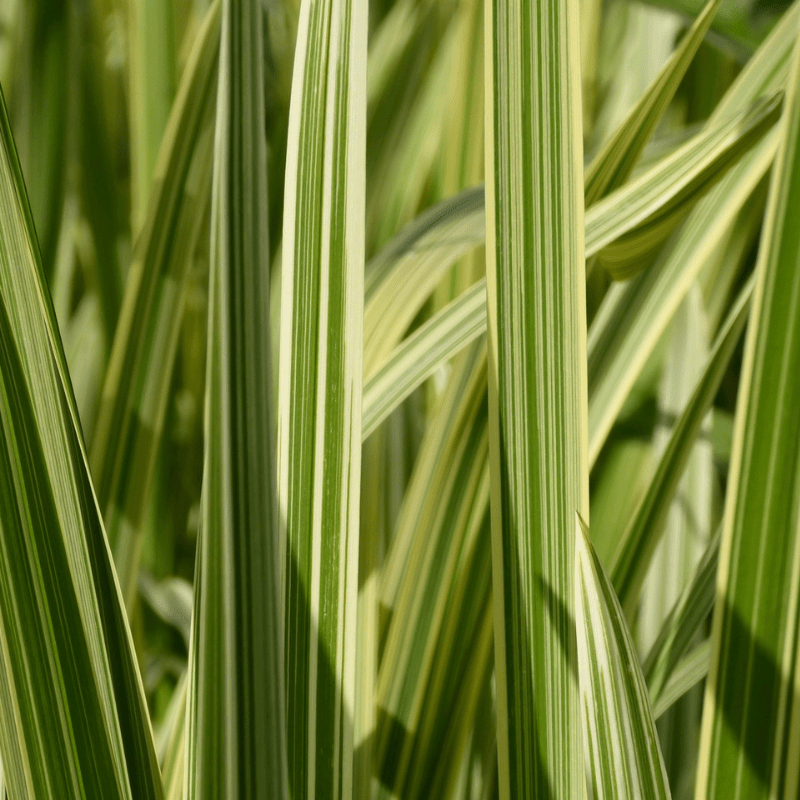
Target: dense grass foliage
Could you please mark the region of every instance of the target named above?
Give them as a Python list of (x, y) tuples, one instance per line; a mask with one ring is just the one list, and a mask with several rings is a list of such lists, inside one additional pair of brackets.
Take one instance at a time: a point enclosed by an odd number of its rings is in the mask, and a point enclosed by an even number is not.
[(795, 800), (800, 794), (800, 39), (800, 1), (720, 0), (0, 0), (0, 799), (290, 800), (664, 800)]

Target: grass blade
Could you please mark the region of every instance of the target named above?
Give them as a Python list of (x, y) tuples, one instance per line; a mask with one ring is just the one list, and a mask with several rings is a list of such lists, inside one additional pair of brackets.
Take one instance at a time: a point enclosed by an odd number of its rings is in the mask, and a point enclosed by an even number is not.
[(694, 575), (677, 600), (643, 663), (643, 671), (654, 702), (663, 692), (679, 662), (691, 645), (712, 610), (715, 598), (716, 576), (719, 558), (719, 535), (715, 535), (707, 547), (699, 562)]
[(364, 385), (362, 434), (364, 439), (418, 386), (433, 373), (436, 368), (486, 331), (486, 301), (485, 282), (481, 281), (445, 307), (398, 346), (389, 358), (367, 378)]
[(288, 536), (283, 568), (290, 787), (294, 798), (349, 798), (353, 790), (354, 705), (359, 545), (359, 502), (363, 341), (367, 3), (363, 0), (304, 0), (301, 9), (289, 125), (284, 223), (279, 394), (278, 461), (280, 507)]
[(578, 797), (582, 792), (583, 774), (572, 616), (574, 601), (574, 514), (588, 512), (588, 463), (586, 455), (586, 410), (583, 182), (581, 159), (580, 47), (577, 0), (493, 1), (486, 5), (486, 64), (487, 286), (490, 352), (489, 379), (495, 641), (498, 706), (498, 759), (501, 797)]
[[(612, 286), (590, 328), (588, 341), (589, 375), (590, 463), (594, 464), (624, 401), (646, 361), (692, 283), (771, 164), (777, 141), (777, 130), (760, 141), (696, 207), (681, 230), (650, 269), (623, 286)], [(796, 3), (785, 15), (730, 88), (709, 121), (710, 126), (747, 107), (759, 97), (782, 88), (796, 31), (800, 7)]]
[(131, 147), (132, 229), (137, 232), (144, 218), (163, 134), (167, 125), (176, 85), (176, 69), (177, 65), (174, 21), (175, 10), (171, 3), (160, 0), (128, 0), (129, 24), (128, 28)]
[(666, 110), (713, 20), (720, 5), (720, 0), (709, 0), (678, 47), (659, 73), (655, 80), (629, 113), (624, 122), (593, 159), (586, 171), (585, 180), (585, 203), (590, 207), (606, 194), (622, 185), (628, 178), (656, 126)]
[(168, 125), (145, 219), (135, 250), (106, 376), (92, 448), (92, 459), (98, 494), (127, 607), (133, 604), (144, 524), (167, 407), (167, 401), (176, 355), (192, 252), (201, 230), (201, 222), (207, 207), (211, 176), (208, 166), (213, 154), (214, 89), (218, 63), (220, 4), (217, 0), (209, 9), (189, 59)]
[(583, 727), (595, 800), (618, 798), (671, 798), (647, 690), (624, 615), (609, 580), (593, 550), (587, 530), (579, 517), (576, 548), (576, 618)]
[(0, 611), (0, 707), (0, 748), (8, 789), (13, 797), (61, 798), (66, 797), (161, 798), (162, 788), (140, 676), (91, 481), (74, 398), (44, 274), (4, 102), (0, 94), (0, 389), (0, 579), (3, 601)]
[(196, 562), (193, 625), (189, 672), (186, 796), (192, 800), (223, 797), (288, 798), (279, 593), (279, 529), (274, 455), (269, 332), (269, 294), (263, 25), (259, 0), (223, 0), (214, 158), (206, 387), (205, 443), (200, 535)]
[(651, 698), (654, 718), (659, 718), (684, 695), (701, 681), (708, 673), (711, 659), (712, 643), (709, 639), (696, 646), (688, 655), (687, 655), (675, 665), (667, 682), (657, 695), (651, 692)]
[[(622, 187), (592, 207), (587, 214), (586, 254), (599, 253), (600, 262), (615, 280), (628, 280), (649, 264), (645, 256), (659, 246), (686, 216), (697, 201), (708, 192), (757, 143), (779, 118), (782, 97), (781, 93), (758, 101), (749, 109), (701, 132), (638, 178)], [(605, 226), (598, 221), (604, 216)]]
[(749, 331), (745, 349), (723, 526), (717, 600), (713, 624), (711, 669), (706, 689), (697, 790), (698, 798), (795, 798), (800, 790), (800, 749), (798, 700), (800, 605), (800, 416), (796, 411), (800, 388), (800, 276), (798, 268), (800, 197), (800, 49), (796, 44), (787, 93), (784, 134), (773, 174), (759, 256)]
[(640, 590), (650, 565), (653, 554), (662, 534), (671, 503), (709, 407), (712, 403), (747, 321), (753, 284), (751, 280), (742, 290), (712, 348), (705, 367), (661, 457), (650, 485), (630, 524), (621, 537), (616, 551), (610, 562), (609, 573), (623, 607), (631, 618), (639, 600)]

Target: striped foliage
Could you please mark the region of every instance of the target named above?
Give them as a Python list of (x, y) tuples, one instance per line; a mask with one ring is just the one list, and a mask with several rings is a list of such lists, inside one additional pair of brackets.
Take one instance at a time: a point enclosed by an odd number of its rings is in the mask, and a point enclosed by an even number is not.
[(278, 434), (278, 470), (280, 513), (286, 532), (282, 569), (290, 789), (294, 798), (349, 798), (353, 790), (355, 675), (359, 536), (364, 256), (367, 3), (362, 0), (304, 0), (300, 15), (289, 125), (284, 220)]
[(0, 304), (0, 633), (0, 747), (6, 784), (12, 797), (61, 798), (66, 797), (161, 798), (162, 786), (139, 671), (92, 484), (74, 398), (50, 296), (46, 286), (32, 219), (3, 98), (0, 94)]
[(288, 797), (279, 597), (279, 533), (271, 400), (269, 325), (266, 157), (262, 29), (258, 1), (223, 0), (214, 153), (203, 485), (200, 538), (196, 563), (193, 626), (189, 662), (185, 793), (188, 798), (248, 797), (265, 799)]
[[(487, 285), (489, 328), (489, 394), (496, 669), (498, 701), (498, 755), (500, 790), (502, 797), (580, 796), (583, 778), (573, 627), (574, 513), (588, 511), (583, 207), (579, 75), (578, 3), (574, 0), (526, 2), (487, 2), (486, 59), (487, 81)], [(537, 134), (537, 124), (547, 127), (547, 136)]]
[(795, 798), (800, 788), (798, 681), (798, 620), (800, 597), (800, 418), (797, 412), (800, 382), (800, 271), (798, 265), (800, 234), (796, 222), (800, 207), (800, 49), (796, 45), (788, 86), (785, 126), (772, 180), (760, 252), (738, 404), (730, 476), (725, 511), (712, 639), (713, 652), (704, 710), (697, 798)]

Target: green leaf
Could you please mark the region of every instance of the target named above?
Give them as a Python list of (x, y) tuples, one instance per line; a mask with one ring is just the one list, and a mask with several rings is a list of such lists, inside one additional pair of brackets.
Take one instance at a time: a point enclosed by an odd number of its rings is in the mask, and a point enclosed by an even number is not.
[(631, 618), (639, 599), (640, 590), (664, 527), (671, 504), (707, 412), (715, 396), (747, 321), (753, 284), (751, 280), (742, 290), (720, 331), (710, 353), (705, 367), (660, 459), (648, 489), (631, 522), (620, 538), (616, 551), (609, 563), (609, 573), (622, 605)]
[[(595, 205), (587, 214), (587, 254), (599, 253), (600, 262), (615, 280), (628, 280), (648, 265), (647, 254), (652, 252), (686, 216), (696, 202), (710, 190), (763, 136), (780, 117), (781, 93), (758, 101), (749, 109), (701, 132), (645, 173)], [(596, 216), (601, 216), (607, 206), (618, 211), (606, 214), (608, 228), (593, 223)], [(620, 235), (618, 225), (629, 232)]]
[(489, 330), (489, 398), (496, 667), (498, 710), (498, 756), (501, 797), (579, 797), (584, 787), (578, 697), (574, 679), (577, 655), (573, 639), (575, 511), (588, 513), (583, 193), (578, 0), (493, 1), (487, 6), (486, 59), (487, 115), (487, 287)]
[(134, 600), (144, 525), (163, 428), (194, 246), (199, 238), (203, 216), (207, 209), (211, 175), (209, 168), (213, 150), (214, 91), (218, 64), (220, 4), (217, 0), (208, 11), (194, 44), (167, 128), (142, 230), (135, 248), (103, 390), (98, 420), (92, 445), (92, 460), (98, 495), (127, 607)]
[(66, 182), (69, 80), (68, 63), (74, 54), (71, 41), (70, 4), (64, 0), (31, 0), (19, 6), (20, 41), (14, 54), (16, 83), (10, 97), (16, 141), (30, 191), (31, 205), (41, 250), (43, 265), (48, 281), (52, 280)]
[[(754, 147), (755, 143), (774, 125), (780, 110), (780, 96), (775, 95), (711, 126), (633, 181), (623, 186), (587, 211), (585, 221), (585, 252), (590, 258), (620, 238), (615, 257), (620, 263), (618, 277), (628, 277), (642, 267), (637, 251), (643, 241), (646, 249), (659, 244), (677, 222), (681, 220), (704, 193)], [(365, 363), (371, 376), (380, 361), (384, 361), (450, 266), (465, 253), (483, 242), (485, 218), (482, 189), (468, 189), (425, 213), (388, 244), (369, 265), (367, 283), (365, 329), (366, 345)], [(469, 324), (477, 326), (483, 324), (476, 316)], [(466, 306), (453, 306), (465, 313)]]
[(388, 357), (447, 270), (463, 255), (485, 241), (485, 211), (483, 186), (465, 191), (425, 212), (387, 244), (367, 265), (365, 284), (364, 359), (366, 373), (370, 374)]
[(4, 102), (0, 94), (0, 387), (0, 597), (0, 753), (10, 796), (21, 798), (103, 797), (108, 798), (161, 798), (162, 788), (142, 685), (90, 477), (72, 389), (38, 250), (38, 246)]
[(654, 704), (658, 702), (680, 661), (690, 647), (712, 610), (715, 598), (716, 577), (719, 558), (719, 533), (710, 541), (699, 562), (692, 578), (676, 601), (643, 663), (643, 670)]
[[(429, 693), (428, 687), (437, 659), (446, 659), (453, 645), (442, 631), (466, 610), (451, 597), (458, 584), (465, 554), (477, 547), (476, 539), (484, 535), (488, 557), (488, 528), (484, 525), (489, 497), (485, 356), (476, 344), (458, 362), (425, 439), (384, 567), (383, 607), (392, 612), (383, 650), (376, 694), (379, 716), (376, 749), (380, 779), (395, 794), (406, 796), (410, 793), (409, 774), (415, 751), (423, 761), (435, 744), (422, 741), (421, 720), (429, 707), (431, 716), (443, 704), (443, 691)], [(466, 605), (476, 604), (478, 618), (486, 605), (486, 596), (477, 590)], [(473, 629), (464, 623), (458, 630), (458, 645), (471, 638)], [(459, 672), (451, 661), (451, 677)]]
[(686, 656), (675, 665), (667, 682), (658, 695), (651, 695), (654, 718), (659, 718), (684, 695), (701, 681), (708, 674), (711, 654), (711, 640), (706, 640), (696, 647)]
[[(727, 0), (723, 5), (713, 22), (709, 36), (709, 41), (741, 62), (745, 62), (764, 40), (775, 20), (775, 15), (780, 8), (780, 4), (775, 4), (772, 9), (768, 5), (748, 0)], [(645, 0), (649, 4), (675, 12), (687, 20), (694, 18), (702, 7), (704, 0)]]
[(213, 171), (206, 386), (205, 443), (200, 531), (196, 561), (193, 625), (189, 668), (186, 794), (192, 800), (223, 797), (288, 798), (279, 569), (280, 535), (274, 455), (269, 329), (269, 295), (263, 26), (259, 0), (223, 0)]
[[(798, 269), (800, 197), (800, 49), (795, 45), (787, 95), (783, 135), (773, 174), (756, 272), (756, 281), (738, 399), (733, 448), (724, 515), (716, 605), (712, 629), (712, 654), (703, 718), (697, 796), (712, 798), (794, 798), (800, 788), (800, 739), (798, 735), (798, 685), (800, 674), (797, 631), (800, 627), (800, 416), (797, 412), (800, 387), (800, 273)], [(797, 42), (797, 17), (793, 34)]]
[(283, 567), (290, 788), (294, 798), (347, 798), (353, 794), (353, 766), (357, 608), (359, 553), (359, 502), (363, 344), (367, 0), (304, 0), (301, 7), (289, 125), (284, 215), (279, 392), (278, 463), (280, 509), (287, 535)]
[(175, 10), (172, 4), (163, 0), (128, 0), (129, 87), (130, 95), (132, 221), (132, 228), (136, 234), (144, 218), (162, 139), (168, 120), (176, 85), (176, 49), (174, 25)]
[(482, 334), (486, 328), (486, 299), (485, 282), (481, 281), (449, 304), (402, 342), (387, 360), (367, 378), (364, 385), (362, 434), (364, 439), (418, 386), (439, 366)]
[(578, 668), (584, 736), (594, 797), (598, 800), (618, 798), (671, 798), (648, 693), (625, 617), (610, 582), (592, 548), (588, 530), (577, 516), (575, 607), (578, 648)]
[[(590, 463), (594, 464), (627, 395), (673, 315), (695, 278), (736, 219), (740, 210), (771, 164), (777, 141), (777, 130), (765, 136), (697, 205), (684, 225), (650, 268), (623, 286), (612, 286), (592, 323), (588, 337), (588, 366), (590, 439), (589, 446)], [(800, 6), (795, 5), (782, 19), (727, 92), (707, 124), (715, 125), (748, 107), (759, 97), (776, 91), (784, 85), (788, 61), (795, 38)]]
[(722, 0), (709, 0), (690, 29), (651, 85), (628, 114), (625, 120), (593, 159), (585, 173), (585, 201), (587, 206), (591, 206), (609, 192), (624, 184), (661, 118), (669, 105), (713, 20)]

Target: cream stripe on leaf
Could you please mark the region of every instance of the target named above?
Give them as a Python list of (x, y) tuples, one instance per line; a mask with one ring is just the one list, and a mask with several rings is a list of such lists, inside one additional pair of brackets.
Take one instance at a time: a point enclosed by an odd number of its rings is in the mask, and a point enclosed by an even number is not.
[[(642, 267), (637, 251), (644, 244), (646, 250), (659, 245), (717, 180), (734, 168), (774, 126), (780, 111), (780, 94), (757, 102), (701, 132), (676, 151), (590, 208), (585, 216), (585, 250), (587, 257), (608, 251), (612, 245), (620, 278), (629, 277)], [(366, 298), (365, 362), (371, 378), (379, 362), (384, 361), (447, 270), (460, 256), (484, 241), (484, 199), (481, 187), (463, 192), (422, 215), (373, 258)], [(451, 306), (462, 314), (476, 298), (466, 292)], [(469, 322), (477, 333), (486, 324), (476, 314)], [(483, 279), (470, 288), (469, 293), (479, 293)]]
[(355, 672), (359, 546), (359, 506), (363, 333), (367, 0), (304, 0), (301, 6), (290, 109), (284, 211), (278, 434), (279, 501), (286, 537), (282, 564), (286, 655), (289, 777), (293, 798), (349, 799), (353, 790)]
[(747, 322), (753, 283), (750, 279), (737, 297), (716, 339), (703, 369), (665, 447), (646, 492), (627, 528), (622, 532), (616, 549), (609, 562), (609, 573), (622, 605), (631, 619), (640, 598), (640, 591), (658, 543), (663, 533), (670, 507), (708, 410), (714, 399)]
[(670, 103), (705, 36), (720, 6), (721, 0), (709, 0), (690, 29), (651, 85), (639, 100), (615, 133), (603, 146), (586, 170), (585, 181), (585, 197), (587, 206), (591, 206), (609, 192), (621, 186), (628, 178), (649, 139)]
[(274, 449), (269, 326), (269, 266), (262, 8), (259, 0), (223, 0), (213, 166), (205, 414), (205, 443), (200, 530), (195, 572), (193, 624), (189, 660), (185, 798), (246, 798), (274, 800), (288, 798), (279, 571), (280, 534)]
[[(697, 205), (682, 228), (666, 246), (652, 267), (626, 284), (611, 286), (591, 326), (588, 339), (589, 378), (590, 462), (594, 463), (635, 380), (693, 281), (735, 220), (739, 211), (771, 165), (777, 141), (777, 132), (773, 131), (755, 145)], [(784, 86), (789, 57), (795, 38), (800, 6), (796, 3), (783, 17), (725, 95), (707, 124), (714, 125), (745, 109), (764, 94), (771, 94)]]
[(583, 789), (583, 763), (577, 687), (573, 676), (578, 662), (573, 633), (575, 512), (588, 513), (588, 478), (586, 414), (584, 228), (578, 0), (492, 0), (486, 4), (486, 66), (487, 286), (489, 333), (489, 398), (493, 581), (498, 717), (498, 750), (500, 798), (579, 797)]
[(0, 756), (10, 797), (60, 800), (73, 797), (162, 798), (163, 792), (139, 671), (91, 480), (74, 398), (50, 296), (46, 286), (29, 207), (4, 102), (0, 94)]
[(616, 800), (623, 797), (632, 800), (657, 800), (671, 797), (647, 690), (630, 633), (621, 606), (589, 540), (589, 531), (577, 518), (575, 600), (581, 711), (587, 760), (595, 800)]
[(106, 376), (92, 447), (92, 463), (97, 483), (97, 491), (126, 604), (130, 608), (134, 598), (145, 515), (148, 506), (176, 355), (192, 252), (200, 236), (202, 219), (207, 210), (211, 178), (209, 166), (213, 151), (214, 92), (219, 48), (219, 0), (210, 7), (190, 56), (165, 134), (141, 231), (136, 243)]
[[(787, 93), (783, 135), (773, 174), (756, 270), (756, 279), (737, 406), (731, 463), (723, 524), (716, 604), (712, 629), (712, 656), (704, 708), (696, 798), (713, 799), (797, 798), (800, 785), (800, 504), (800, 250), (800, 48), (796, 44)], [(794, 39), (798, 42), (798, 21), (794, 16)]]

